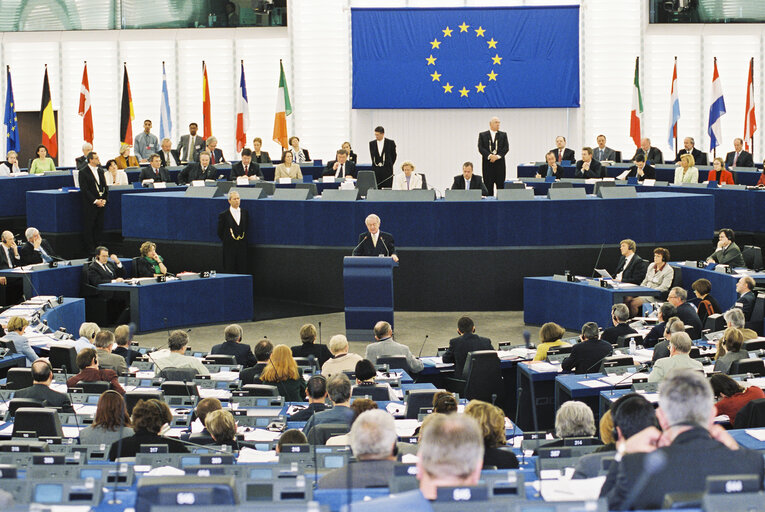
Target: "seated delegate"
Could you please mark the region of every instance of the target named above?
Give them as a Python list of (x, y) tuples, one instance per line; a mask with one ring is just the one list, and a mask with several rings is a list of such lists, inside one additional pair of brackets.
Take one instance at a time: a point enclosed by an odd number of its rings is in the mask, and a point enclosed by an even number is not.
[(565, 332), (564, 328), (553, 322), (548, 322), (543, 325), (539, 332), (540, 343), (537, 347), (537, 350), (533, 361), (544, 361), (547, 357), (548, 349), (556, 347), (569, 347), (570, 344), (561, 340), (561, 338)]
[(38, 357), (30, 346), (27, 338), (23, 334), (29, 323), (25, 318), (14, 316), (9, 319), (6, 328), (8, 333), (0, 340), (8, 342), (12, 342), (16, 353), (22, 354), (27, 358), (26, 366), (30, 366)]
[(136, 277), (154, 277), (167, 274), (167, 269), (161, 256), (156, 253), (156, 244), (152, 242), (148, 241), (142, 244), (140, 248), (140, 258), (135, 260), (135, 269)]
[(681, 155), (680, 166), (676, 168), (674, 176), (674, 184), (678, 185), (686, 183), (698, 183), (698, 170), (695, 166), (695, 161), (692, 155), (688, 154)]
[(635, 156), (634, 163), (620, 178), (624, 178), (637, 177), (639, 182), (643, 181), (646, 179), (656, 179), (656, 169), (651, 165), (646, 163), (645, 155), (641, 153)]
[(711, 294), (712, 286), (710, 281), (706, 279), (698, 279), (692, 283), (692, 289), (697, 299), (699, 299), (699, 303), (697, 307), (697, 313), (703, 326), (709, 315), (723, 313), (717, 301)]
[(282, 178), (287, 178), (301, 180), (303, 177), (301, 169), (299, 165), (293, 162), (293, 154), (289, 151), (285, 151), (282, 155), (283, 163), (279, 164), (275, 167), (274, 180), (275, 182)]
[(403, 190), (422, 189), (422, 174), (414, 173), (415, 167), (411, 161), (406, 161), (401, 165), (402, 173), (395, 174), (393, 181), (392, 190)]
[(106, 183), (109, 187), (117, 185), (118, 186), (124, 186), (129, 184), (127, 175), (124, 170), (118, 168), (115, 160), (111, 159), (105, 164), (106, 171), (104, 174), (106, 179)]
[[(648, 267), (645, 277), (639, 286), (651, 288), (662, 292), (668, 292), (672, 285), (674, 274), (673, 268), (669, 264), (670, 255), (669, 250), (659, 247), (653, 250), (654, 256), (654, 261)], [(630, 317), (637, 316), (640, 308), (644, 302), (651, 302), (655, 301), (655, 297), (629, 297), (624, 300), (630, 310)]]
[(355, 163), (349, 160), (347, 151), (343, 149), (339, 149), (336, 153), (336, 159), (328, 162), (323, 172), (323, 176), (333, 176), (340, 179), (351, 178), (356, 178), (356, 168)]
[(588, 147), (584, 147), (582, 150), (582, 160), (577, 161), (576, 165), (575, 178), (598, 179), (606, 177), (605, 167), (599, 162), (592, 157), (592, 148)]
[(130, 155), (130, 150), (132, 146), (128, 144), (122, 143), (120, 146), (119, 155), (114, 159), (119, 169), (125, 169), (129, 167), (138, 167), (139, 165), (137, 158), (134, 156)]
[(535, 178), (542, 178), (553, 177), (556, 179), (560, 179), (564, 177), (564, 172), (562, 167), (557, 164), (556, 155), (553, 151), (546, 153), (545, 158), (546, 163), (539, 166)]
[(713, 160), (713, 168), (708, 173), (707, 181), (717, 181), (719, 185), (726, 184), (735, 184), (734, 178), (731, 172), (725, 168), (725, 165), (722, 158), (718, 157)]
[(739, 247), (735, 242), (735, 235), (734, 231), (728, 228), (724, 228), (719, 231), (718, 240), (716, 251), (707, 258), (707, 263), (714, 263), (728, 265), (732, 267), (746, 267), (743, 256)]
[(43, 145), (38, 145), (36, 149), (37, 158), (34, 159), (29, 169), (29, 174), (41, 174), (45, 172), (50, 172), (55, 171), (55, 164), (52, 158), (48, 157), (48, 153), (47, 148)]
[(253, 146), (252, 155), (253, 161), (259, 164), (271, 164), (272, 162), (268, 152), (261, 150), (262, 146), (262, 139), (259, 137), (255, 137), (253, 140)]

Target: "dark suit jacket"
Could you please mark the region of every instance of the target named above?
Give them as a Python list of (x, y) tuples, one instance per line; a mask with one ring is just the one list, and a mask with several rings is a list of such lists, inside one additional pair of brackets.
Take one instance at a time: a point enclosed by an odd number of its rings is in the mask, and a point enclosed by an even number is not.
[(321, 367), (328, 360), (332, 358), (332, 355), (327, 346), (322, 344), (310, 343), (303, 343), (299, 346), (292, 346), (291, 349), (293, 357), (307, 357), (313, 354)]
[(377, 256), (381, 254), (386, 256), (390, 256), (396, 254), (394, 240), (390, 233), (379, 231), (380, 235), (376, 246), (373, 245), (371, 234), (367, 231), (359, 235), (359, 241), (357, 246), (353, 252), (353, 256)]
[(742, 310), (744, 314), (746, 321), (750, 321), (753, 311), (754, 305), (756, 298), (754, 292), (750, 291), (738, 297), (736, 302), (742, 304)]
[(690, 302), (685, 302), (678, 307), (676, 316), (687, 326), (693, 326), (695, 332), (689, 333), (693, 340), (700, 338), (703, 327), (699, 318), (696, 308)]
[(250, 346), (245, 343), (233, 342), (223, 342), (212, 347), (210, 354), (218, 354), (235, 356), (237, 364), (242, 365), (244, 368), (253, 366), (258, 362), (251, 350)]
[(551, 153), (552, 151), (555, 155), (556, 161), (560, 161), (566, 160), (570, 162), (576, 162), (575, 154), (574, 150), (568, 148), (564, 148), (562, 157), (560, 160), (558, 159), (559, 151), (558, 147), (550, 150)]
[[(211, 151), (211, 164), (217, 164), (226, 161), (221, 149), (217, 148), (213, 151)], [(199, 154), (198, 153), (195, 160), (199, 161)]]
[(21, 259), (22, 255), (19, 247), (19, 259), (16, 259), (13, 250), (11, 249), (8, 250), (8, 259), (6, 259), (5, 249), (0, 245), (0, 270), (5, 269), (13, 268), (17, 266), (21, 265)]
[[(39, 252), (34, 250), (34, 246), (29, 242), (25, 242), (19, 249), (19, 255), (21, 260), (20, 265), (27, 265), (41, 263), (43, 262), (42, 258)], [(54, 259), (58, 259), (58, 257), (52, 249), (49, 243), (46, 239), (42, 239), (41, 246), (46, 253)]]
[(259, 157), (255, 155), (254, 151), (252, 155), (253, 162), (259, 163), (262, 164), (264, 163), (271, 164), (272, 162), (268, 152), (264, 151), (261, 151), (261, 155)]
[(85, 167), (87, 166), (87, 159), (85, 155), (82, 155), (76, 158), (76, 169), (80, 170)]
[[(677, 436), (671, 445), (660, 449), (666, 456), (666, 463), (662, 469), (653, 474), (632, 505), (634, 509), (640, 510), (661, 508), (664, 495), (671, 492), (704, 492), (707, 476), (714, 475), (756, 474), (761, 491), (764, 473), (762, 455), (744, 448), (733, 451), (711, 438), (707, 430), (700, 428), (695, 428)], [(621, 461), (611, 465), (607, 479), (601, 490), (601, 496), (607, 496), (610, 510), (622, 510), (626, 497), (644, 471), (646, 454), (626, 454)]]
[(503, 450), (499, 448), (485, 446), (483, 466), (494, 466), (498, 469), (517, 469), (519, 466), (518, 460), (515, 454), (511, 451), (507, 450)]
[(597, 372), (599, 367), (599, 361), (612, 354), (612, 347), (610, 343), (598, 340), (586, 340), (573, 346), (570, 355), (562, 361), (561, 366), (564, 371), (570, 371), (575, 368), (575, 374), (581, 374)]
[(601, 336), (601, 340), (606, 341), (612, 344), (616, 344), (619, 337), (624, 336), (630, 334), (636, 334), (636, 331), (630, 327), (627, 323), (621, 323), (614, 326), (603, 330)]
[(652, 357), (652, 362), (656, 362), (659, 359), (670, 357), (669, 345), (669, 341), (665, 339), (665, 340), (658, 342), (654, 347), (654, 351)]
[(710, 257), (714, 262), (721, 264), (726, 264), (732, 267), (745, 267), (745, 262), (739, 246), (735, 242), (731, 242), (726, 248), (715, 251)]
[[(355, 163), (347, 159), (344, 165), (345, 176), (350, 176), (356, 179), (356, 167)], [(332, 168), (337, 160), (332, 160), (327, 163), (322, 176), (334, 176), (337, 172)]]
[[(742, 150), (736, 162), (736, 167), (754, 167), (753, 157), (749, 152)], [(726, 167), (733, 167), (733, 163), (735, 156), (735, 151), (727, 153), (725, 163)]]
[(301, 410), (297, 412), (287, 419), (291, 422), (305, 422), (309, 420), (315, 413), (321, 412), (327, 409), (326, 404), (322, 403), (310, 403), (307, 408)]
[[(488, 190), (485, 185), (481, 176), (473, 174), (470, 181), (470, 190), (474, 190), (481, 189), (483, 197), (488, 195)], [(461, 174), (454, 177), (453, 183), (451, 187), (452, 190), (465, 190), (465, 177)]]
[(161, 436), (151, 433), (146, 430), (137, 430), (133, 436), (122, 439), (121, 450), (118, 454), (119, 442), (114, 442), (111, 446), (109, 453), (109, 460), (113, 461), (117, 458), (122, 457), (135, 457), (140, 451), (141, 445), (150, 444), (157, 444), (168, 445), (168, 453), (188, 453), (189, 451), (185, 445), (177, 440)]
[[(548, 165), (545, 163), (538, 166), (538, 172), (541, 177), (544, 178), (547, 176), (548, 169)], [(557, 166), (557, 172), (554, 172), (554, 176), (556, 179), (560, 179), (564, 177), (564, 172), (562, 166)]]
[[(160, 157), (162, 167), (172, 166), (175, 165), (172, 161), (166, 161), (165, 156), (163, 151), (159, 151), (158, 153)], [(179, 165), (181, 161), (178, 149), (171, 149), (170, 152), (174, 157), (176, 161)]]
[(459, 378), (463, 375), (464, 368), (469, 352), (484, 350), (492, 350), (494, 349), (489, 338), (479, 336), (474, 333), (468, 333), (450, 340), (448, 349), (443, 355), (443, 363), (455, 363), (455, 376)]
[(577, 161), (576, 165), (575, 178), (602, 178), (606, 176), (605, 167), (598, 161), (593, 158), (590, 163), (589, 170), (585, 171), (582, 170), (583, 164), (584, 164), (583, 160)]
[(637, 254), (634, 254), (627, 268), (625, 270), (624, 265), (627, 259), (623, 256), (620, 256), (614, 276), (623, 271), (622, 276), (622, 282), (630, 283), (640, 285), (645, 277), (647, 270), (648, 262), (639, 257)]
[[(256, 176), (263, 180), (263, 175), (261, 171), (258, 163), (252, 160), (248, 167), (248, 176)], [(238, 162), (232, 165), (231, 180), (234, 181), (237, 177), (245, 175), (244, 168), (242, 162)]]
[(376, 139), (369, 142), (369, 149), (373, 167), (383, 167), (392, 169), (397, 157), (395, 141), (385, 138), (383, 148), (383, 154), (379, 155)]
[(644, 338), (644, 342), (643, 344), (645, 348), (650, 348), (655, 346), (660, 338), (663, 338), (666, 326), (666, 322), (660, 322), (652, 328), (649, 332)]
[(154, 277), (155, 273), (154, 267), (145, 257), (140, 257), (134, 260), (134, 267), (133, 272), (136, 277)]
[(119, 277), (124, 277), (124, 267), (118, 267), (110, 260), (105, 264), (111, 271), (111, 273), (103, 269), (100, 264), (93, 262), (88, 265), (88, 281), (90, 285), (95, 286), (101, 284), (108, 283)]
[(156, 174), (151, 166), (143, 167), (141, 169), (139, 177), (139, 181), (141, 182), (145, 180), (152, 179), (156, 182), (170, 182), (171, 178), (168, 170), (164, 166), (164, 162), (158, 169)]
[(505, 157), (509, 150), (509, 145), (507, 133), (502, 131), (497, 131), (495, 138), (496, 150), (496, 155), (503, 157), (493, 163), (489, 162), (488, 158), (492, 153), (491, 132), (489, 130), (479, 133), (478, 144), (478, 149), (482, 157), (482, 163), (485, 169), (485, 165), (495, 165), (505, 167)]
[[(694, 148), (690, 153), (693, 157), (696, 165), (707, 165), (707, 155), (696, 148)], [(684, 149), (679, 150), (676, 156), (675, 163), (679, 162), (682, 155), (689, 153), (689, 152)]]
[(663, 164), (663, 158), (662, 153), (657, 147), (651, 147), (646, 155), (645, 151), (641, 148), (638, 148), (635, 154), (632, 159), (634, 161), (635, 157), (639, 154), (643, 154), (645, 156), (647, 164)]
[(237, 225), (228, 208), (219, 214), (218, 219), (217, 233), (220, 240), (222, 241), (224, 250), (235, 247), (239, 242), (246, 242), (246, 239), (236, 240), (232, 238), (232, 234), (237, 237), (245, 236), (248, 228), (249, 220), (248, 211), (240, 207), (241, 214), (240, 223)]
[(118, 346), (112, 350), (112, 353), (118, 355), (122, 356), (125, 360), (128, 366), (137, 358), (141, 357), (141, 353), (137, 351), (128, 348), (126, 347)]
[(248, 384), (254, 384), (260, 375), (260, 374), (267, 365), (267, 362), (258, 362), (253, 366), (241, 370), (240, 377), (241, 385)]
[[(656, 172), (654, 167), (650, 165), (645, 165), (643, 169), (644, 175), (641, 179), (640, 177), (639, 180), (650, 179), (656, 179)], [(626, 177), (638, 177), (637, 171), (637, 167), (638, 166), (634, 165), (629, 168), (629, 172)]]
[(45, 406), (61, 408), (63, 412), (71, 412), (72, 408), (68, 397), (66, 394), (55, 391), (43, 384), (33, 384), (33, 386), (21, 389), (14, 392), (14, 398), (26, 398), (40, 400)]
[(89, 167), (83, 168), (79, 174), (79, 183), (83, 205), (83, 215), (94, 215), (99, 212), (103, 212), (105, 210), (94, 205), (94, 202), (98, 199), (108, 200), (108, 187), (106, 181), (103, 167), (99, 166), (98, 171), (100, 184), (97, 183)]
[(195, 162), (187, 165), (179, 174), (178, 181), (181, 184), (189, 184), (195, 180), (216, 180), (220, 171), (212, 165), (209, 165), (206, 170), (202, 169), (201, 164)]

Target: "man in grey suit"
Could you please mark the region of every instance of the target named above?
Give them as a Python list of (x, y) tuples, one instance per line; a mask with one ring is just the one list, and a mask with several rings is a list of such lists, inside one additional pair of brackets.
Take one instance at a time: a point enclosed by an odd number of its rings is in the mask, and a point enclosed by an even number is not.
[(176, 149), (182, 162), (193, 162), (197, 160), (197, 156), (199, 152), (204, 151), (206, 147), (205, 140), (202, 136), (197, 135), (198, 125), (192, 122), (189, 126), (189, 134), (182, 136)]
[(33, 381), (32, 386), (15, 391), (14, 398), (26, 398), (38, 400), (42, 402), (43, 406), (61, 408), (63, 412), (72, 412), (73, 410), (66, 394), (58, 392), (50, 388), (53, 378), (53, 372), (50, 362), (46, 359), (38, 359), (32, 363), (31, 369)]
[(597, 146), (594, 150), (594, 154), (593, 155), (594, 159), (600, 162), (603, 161), (616, 161), (616, 151), (606, 146), (606, 139), (605, 135), (601, 134), (596, 137)]
[(365, 354), (365, 358), (375, 364), (378, 358), (382, 357), (397, 356), (401, 355), (405, 356), (410, 369), (416, 373), (423, 371), (424, 365), (421, 360), (413, 356), (409, 348), (405, 345), (398, 343), (393, 340), (393, 332), (389, 322), (381, 321), (376, 323), (374, 329), (375, 339), (378, 341), (367, 346)]
[(115, 336), (111, 331), (103, 330), (96, 335), (95, 342), (99, 369), (110, 369), (115, 371), (120, 375), (127, 372), (127, 366), (124, 357), (116, 354), (112, 354), (112, 348), (114, 344)]

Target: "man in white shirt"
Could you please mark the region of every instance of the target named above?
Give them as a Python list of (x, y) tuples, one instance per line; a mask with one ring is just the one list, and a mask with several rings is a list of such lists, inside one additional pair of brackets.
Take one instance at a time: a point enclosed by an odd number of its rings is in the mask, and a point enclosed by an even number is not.
[(615, 277), (616, 281), (640, 285), (645, 277), (647, 270), (648, 263), (635, 253), (636, 249), (636, 243), (630, 239), (625, 239), (620, 242), (620, 250), (621, 254), (616, 268)]
[(385, 129), (381, 126), (377, 126), (374, 131), (375, 139), (369, 142), (369, 149), (373, 167), (375, 172), (378, 187), (390, 187), (393, 174), (393, 167), (397, 158), (396, 145), (394, 141), (385, 137)]
[(237, 191), (231, 191), (228, 198), (230, 207), (218, 215), (217, 233), (223, 247), (223, 265), (225, 273), (248, 274), (248, 251), (246, 238), (249, 222), (248, 211), (240, 208), (241, 197)]
[(161, 151), (157, 152), (160, 156), (162, 166), (166, 167), (171, 166), (180, 166), (181, 162), (176, 150), (172, 150), (172, 141), (168, 138), (164, 138), (161, 143)]
[(153, 361), (157, 369), (158, 374), (165, 368), (191, 368), (196, 369), (199, 375), (209, 375), (209, 370), (204, 366), (200, 360), (192, 356), (184, 355), (189, 341), (188, 335), (185, 331), (177, 330), (169, 334), (168, 343), (168, 349), (163, 349), (148, 355), (149, 359)]
[(356, 171), (355, 164), (351, 161), (348, 160), (348, 151), (344, 149), (339, 149), (336, 153), (336, 159), (328, 162), (323, 173), (324, 176), (333, 176), (337, 178), (356, 178)]
[(157, 137), (150, 133), (152, 126), (151, 120), (146, 119), (143, 124), (145, 130), (134, 138), (134, 150), (141, 163), (147, 162), (150, 156), (159, 151), (159, 142)]

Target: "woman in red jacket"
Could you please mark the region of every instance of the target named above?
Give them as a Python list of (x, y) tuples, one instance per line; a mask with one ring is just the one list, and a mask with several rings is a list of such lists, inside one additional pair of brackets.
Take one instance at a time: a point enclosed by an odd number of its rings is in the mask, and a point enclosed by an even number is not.
[(708, 173), (708, 177), (707, 181), (717, 181), (718, 185), (727, 184), (735, 184), (733, 176), (731, 172), (725, 169), (723, 158), (718, 157), (713, 160), (713, 168)]
[(743, 388), (739, 383), (727, 375), (721, 374), (715, 374), (709, 379), (715, 396), (718, 400), (716, 404), (716, 411), (717, 415), (727, 415), (733, 424), (736, 415), (750, 400), (765, 398), (765, 394), (762, 389), (756, 386), (751, 386), (747, 388)]

